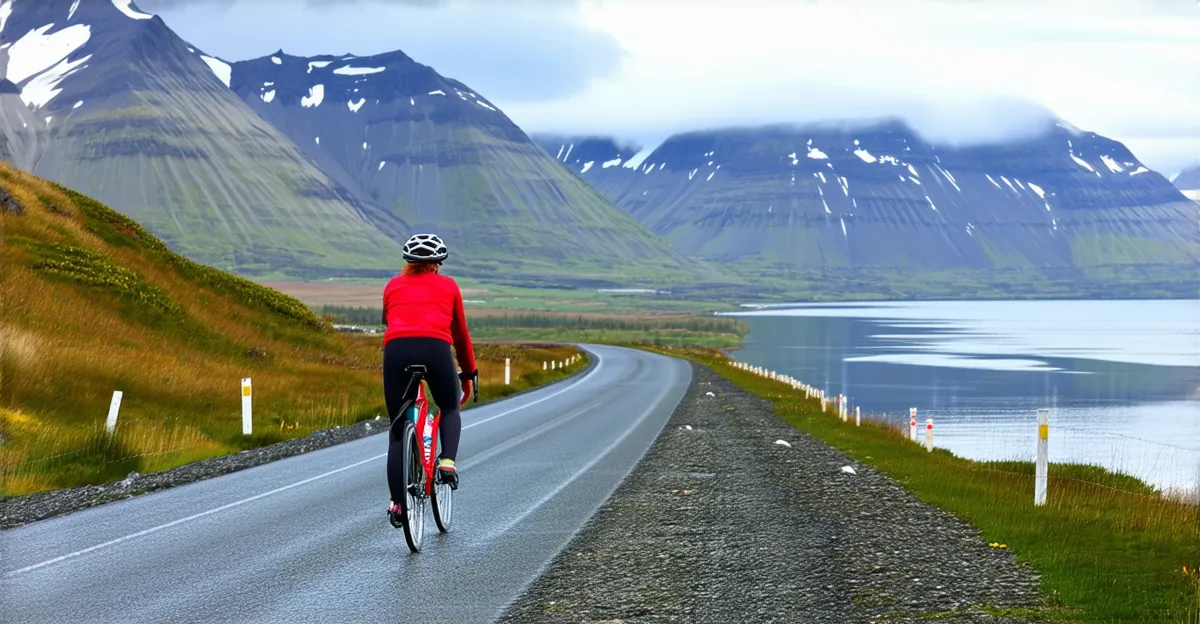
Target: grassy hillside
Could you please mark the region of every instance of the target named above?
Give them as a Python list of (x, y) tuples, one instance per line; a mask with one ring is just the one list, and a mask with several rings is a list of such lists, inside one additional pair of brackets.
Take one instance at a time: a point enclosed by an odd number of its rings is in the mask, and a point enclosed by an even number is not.
[[(339, 335), (299, 301), (246, 280), (184, 259), (128, 218), (88, 198), (5, 165), (0, 165), (0, 347), (0, 496), (117, 480), (132, 471), (150, 472), (382, 414), (379, 339)], [(544, 382), (541, 361), (564, 358), (568, 350), (510, 346), (479, 347), (484, 400)], [(254, 436), (241, 436), (240, 378), (254, 379)], [(114, 389), (124, 392), (116, 434), (110, 439), (102, 429)], [(506, 388), (499, 384), (505, 357), (515, 358), (517, 383)]]

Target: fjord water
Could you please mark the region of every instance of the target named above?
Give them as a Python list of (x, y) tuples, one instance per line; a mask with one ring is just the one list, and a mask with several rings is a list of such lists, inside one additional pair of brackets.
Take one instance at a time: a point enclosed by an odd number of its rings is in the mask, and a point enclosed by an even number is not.
[(752, 330), (733, 358), (798, 378), (833, 395), (843, 393), (868, 416), (907, 425), (908, 409), (917, 406), (921, 440), (927, 416), (934, 418), (935, 445), (965, 457), (990, 460), (1032, 460), (1035, 449), (1037, 408), (1050, 408), (1050, 461), (1090, 463), (1134, 475), (1159, 487), (1196, 487), (1200, 478), (1200, 300), (1106, 301), (1004, 301), (847, 303), (764, 307), (737, 314)]

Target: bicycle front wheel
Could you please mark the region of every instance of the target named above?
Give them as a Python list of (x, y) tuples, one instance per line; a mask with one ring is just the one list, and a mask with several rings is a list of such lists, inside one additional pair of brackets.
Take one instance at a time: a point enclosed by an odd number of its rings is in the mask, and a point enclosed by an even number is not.
[(453, 490), (451, 486), (436, 475), (431, 500), (434, 519), (439, 531), (446, 534), (449, 530), (453, 519)]
[(403, 526), (406, 542), (413, 553), (419, 552), (423, 543), (424, 531), (425, 493), (424, 495), (425, 477), (420, 448), (417, 442), (415, 426), (410, 423), (406, 426), (403, 440), (404, 474), (405, 492)]

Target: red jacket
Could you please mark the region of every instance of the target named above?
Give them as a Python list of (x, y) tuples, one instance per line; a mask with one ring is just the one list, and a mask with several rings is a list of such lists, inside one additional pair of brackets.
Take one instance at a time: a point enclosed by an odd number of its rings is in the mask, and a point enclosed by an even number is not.
[(466, 373), (476, 372), (476, 364), (471, 339), (468, 331), (461, 292), (456, 282), (451, 278), (435, 273), (427, 273), (419, 275), (397, 275), (386, 285), (383, 296), (383, 316), (386, 326), (383, 344), (395, 338), (414, 337), (437, 338), (453, 345), (460, 369)]

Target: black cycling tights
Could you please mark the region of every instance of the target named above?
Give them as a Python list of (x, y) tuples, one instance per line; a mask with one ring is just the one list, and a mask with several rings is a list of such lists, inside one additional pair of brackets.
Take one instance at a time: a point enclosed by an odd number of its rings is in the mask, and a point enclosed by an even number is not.
[[(427, 367), (426, 377), (433, 402), (440, 409), (439, 436), (440, 456), (453, 460), (457, 454), (461, 432), (461, 418), (458, 401), (460, 384), (450, 344), (442, 340), (431, 338), (396, 338), (387, 342), (384, 348), (383, 369), (384, 392), (389, 418), (403, 417), (397, 414), (407, 398), (415, 398), (415, 385), (412, 389), (414, 397), (403, 396), (411, 378), (404, 370), (411, 365), (423, 365)], [(402, 444), (403, 425), (393, 428), (390, 435), (387, 472), (392, 501), (401, 501), (404, 494)]]

